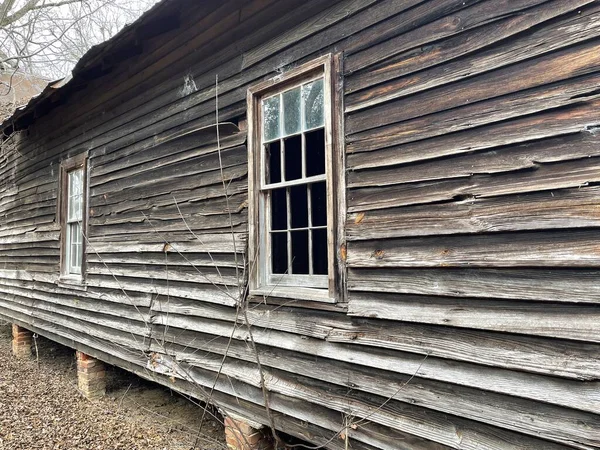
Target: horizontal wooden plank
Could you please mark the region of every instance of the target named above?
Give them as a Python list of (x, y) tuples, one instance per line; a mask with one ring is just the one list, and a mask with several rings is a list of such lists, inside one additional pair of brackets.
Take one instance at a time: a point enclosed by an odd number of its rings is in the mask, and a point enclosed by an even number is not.
[(143, 252), (129, 253), (125, 252), (117, 253), (87, 253), (86, 258), (87, 262), (91, 264), (105, 264), (109, 266), (124, 264), (141, 264), (157, 266), (164, 269), (167, 265), (171, 266), (206, 267), (237, 267), (235, 255), (231, 254), (219, 253), (212, 254), (208, 253), (188, 253), (171, 251), (166, 253), (152, 252)]
[(357, 292), (350, 292), (349, 297), (349, 314), (357, 316), (467, 328), (530, 335), (551, 337), (600, 343), (600, 335), (594, 325), (600, 319), (600, 308), (596, 306), (585, 307), (570, 305), (542, 305), (538, 303), (469, 299), (459, 298), (418, 296)]
[(443, 268), (419, 269), (380, 269), (350, 269), (348, 276), (348, 288), (353, 291), (387, 292), (403, 294), (432, 295), (459, 297), (488, 298), (576, 303), (591, 303), (596, 304), (600, 302), (600, 288), (595, 280), (600, 275), (599, 271), (591, 269), (489, 269)]
[(231, 214), (189, 216), (181, 218), (181, 216), (163, 220), (148, 217), (141, 211), (129, 219), (122, 222), (115, 218), (113, 223), (107, 223), (101, 224), (95, 223), (95, 219), (91, 219), (88, 233), (89, 239), (105, 239), (110, 240), (112, 235), (129, 235), (134, 240), (138, 234), (155, 234), (157, 240), (162, 238), (167, 243), (169, 233), (183, 233), (188, 232), (193, 236), (191, 229), (195, 235), (205, 232), (216, 233), (220, 232), (229, 234), (242, 232), (247, 229), (247, 217), (241, 213)]
[(600, 223), (598, 212), (598, 204), (600, 200), (600, 189), (594, 186), (577, 189), (546, 191), (538, 193), (488, 198), (473, 198), (454, 202), (352, 213), (349, 217), (346, 226), (348, 240), (382, 239), (415, 236), (425, 236), (527, 230), (535, 230), (598, 227)]
[(193, 175), (198, 175), (205, 172), (223, 167), (231, 167), (236, 165), (245, 163), (247, 160), (247, 153), (244, 146), (240, 146), (224, 150), (221, 154), (211, 154), (162, 166), (153, 167), (153, 170), (143, 171), (137, 171), (127, 176), (118, 172), (114, 175), (110, 174), (100, 177), (92, 177), (90, 181), (90, 191), (91, 195), (100, 195), (111, 192), (111, 190), (117, 191), (126, 188), (131, 185), (141, 186), (151, 184), (160, 181)]
[[(350, 328), (341, 327), (333, 329), (327, 337), (327, 341), (364, 345), (381, 348), (386, 348), (491, 366), (554, 376), (597, 381), (600, 362), (598, 358), (598, 345), (584, 342), (542, 338), (520, 334), (516, 335), (501, 332), (444, 326), (435, 326), (401, 320), (388, 321), (381, 319), (364, 319), (364, 314), (353, 316), (354, 327)], [(359, 310), (358, 292), (354, 297), (355, 309)], [(366, 307), (361, 310), (366, 312)]]
[(163, 240), (163, 237), (157, 239), (151, 235), (150, 243), (146, 240), (133, 240), (131, 239), (126, 242), (98, 239), (90, 239), (87, 249), (87, 253), (144, 253), (148, 252), (159, 253), (163, 253), (167, 252), (180, 254), (197, 253), (227, 253), (242, 252), (245, 246), (246, 236), (240, 233), (203, 233), (200, 235), (194, 236), (187, 233), (184, 238), (178, 235), (172, 236), (165, 236), (167, 241)]
[(77, 347), (81, 345), (91, 345), (97, 348), (102, 348), (110, 354), (126, 351), (129, 355), (129, 359), (138, 359), (148, 347), (148, 341), (141, 337), (134, 338), (132, 334), (113, 329), (107, 329), (92, 323), (83, 323), (74, 321), (61, 315), (40, 310), (36, 310), (32, 317), (31, 312), (24, 314), (16, 304), (6, 302), (0, 299), (0, 315), (10, 318), (16, 318), (24, 323), (26, 328), (38, 331), (39, 327), (43, 330), (55, 330), (59, 328), (64, 330), (63, 335), (78, 339), (69, 343), (70, 346)]
[(237, 275), (234, 268), (212, 267), (201, 267), (190, 266), (186, 267), (178, 266), (171, 266), (168, 261), (161, 266), (156, 266), (143, 264), (111, 265), (104, 263), (97, 264), (89, 263), (86, 272), (91, 275), (108, 275), (116, 277), (122, 277), (137, 278), (143, 280), (151, 279), (155, 280), (172, 281), (179, 281), (202, 284), (208, 284), (217, 286), (226, 285), (237, 285), (242, 276), (243, 269), (240, 269)]
[[(216, 143), (216, 127), (208, 127), (213, 135), (207, 143), (199, 139), (196, 130), (186, 132), (183, 138), (173, 141), (169, 140), (164, 143), (157, 142), (155, 147), (123, 157), (102, 165), (100, 158), (91, 158), (94, 177), (91, 181), (94, 185), (109, 181), (113, 179), (136, 175), (159, 168), (165, 167), (185, 161), (193, 162), (201, 157), (221, 153), (233, 148), (243, 151), (245, 147), (246, 133), (240, 132), (231, 135), (224, 132), (223, 137)], [(232, 124), (224, 124), (227, 130), (231, 127), (238, 128)], [(200, 130), (206, 130), (206, 126)]]
[(22, 299), (27, 298), (33, 300), (32, 306), (41, 310), (45, 310), (45, 303), (68, 307), (69, 309), (82, 310), (84, 315), (87, 310), (92, 318), (95, 313), (123, 318), (127, 318), (137, 322), (147, 323), (149, 320), (149, 304), (144, 305), (136, 304), (135, 297), (119, 303), (112, 301), (107, 302), (102, 297), (88, 298), (86, 291), (72, 292), (69, 296), (62, 294), (23, 287), (10, 286), (5, 284), (0, 279), (0, 295), (9, 300), (13, 295), (12, 299), (18, 298)]
[(122, 210), (113, 210), (112, 206), (107, 208), (97, 207), (90, 211), (90, 223), (94, 226), (100, 227), (105, 224), (111, 224), (126, 223), (130, 220), (145, 216), (149, 220), (164, 221), (178, 219), (187, 221), (191, 218), (197, 218), (220, 215), (230, 213), (237, 214), (247, 206), (247, 191), (240, 194), (226, 193), (222, 185), (220, 195), (203, 201), (180, 201), (174, 196), (160, 205), (147, 206), (133, 203), (125, 204)]
[[(136, 342), (143, 342), (145, 338), (149, 336), (150, 328), (147, 324), (134, 319), (113, 316), (99, 313), (83, 312), (79, 309), (21, 296), (0, 293), (0, 302), (10, 301), (13, 305), (18, 304), (22, 307), (22, 312), (28, 313), (32, 317), (39, 317), (43, 318), (45, 314), (49, 314), (62, 316), (64, 323), (76, 322), (80, 325), (79, 329), (84, 329), (91, 324), (97, 324), (106, 336), (110, 336), (110, 330), (116, 330), (126, 333), (130, 336), (130, 340)], [(73, 328), (77, 328), (74, 324)]]
[(98, 300), (136, 307), (149, 308), (152, 301), (152, 296), (148, 294), (142, 294), (131, 292), (101, 288), (95, 288), (88, 286), (80, 286), (61, 283), (57, 284), (37, 281), (33, 284), (26, 280), (17, 280), (5, 278), (0, 278), (0, 292), (9, 292), (8, 289), (15, 288), (21, 289), (22, 292), (35, 291), (44, 294), (55, 294), (68, 299), (69, 298), (84, 296), (89, 299)]
[(55, 242), (59, 240), (59, 231), (47, 231), (37, 232), (33, 231), (31, 232), (27, 232), (23, 235), (19, 235), (0, 237), (0, 245), (7, 244), (13, 244), (49, 242)]
[(435, 236), (416, 238), (365, 240), (351, 242), (347, 247), (347, 267), (365, 268), (390, 267), (406, 268), (421, 267), (425, 268), (446, 267), (553, 267), (580, 268), (600, 267), (600, 252), (597, 243), (598, 230), (571, 230), (561, 231), (497, 233), (482, 235), (477, 234), (439, 237)]

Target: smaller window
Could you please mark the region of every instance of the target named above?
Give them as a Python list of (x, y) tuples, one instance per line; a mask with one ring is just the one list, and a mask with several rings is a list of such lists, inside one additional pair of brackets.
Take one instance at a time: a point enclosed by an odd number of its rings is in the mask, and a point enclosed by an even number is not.
[(86, 209), (86, 183), (85, 158), (78, 157), (65, 161), (62, 166), (61, 213), (62, 244), (61, 267), (61, 278), (80, 280), (83, 276), (85, 240), (84, 236), (86, 224), (86, 217), (84, 213)]
[(66, 221), (66, 261), (68, 274), (77, 275), (81, 275), (81, 271), (83, 251), (83, 234), (82, 230), (83, 214), (83, 169), (78, 169), (68, 172), (67, 216)]

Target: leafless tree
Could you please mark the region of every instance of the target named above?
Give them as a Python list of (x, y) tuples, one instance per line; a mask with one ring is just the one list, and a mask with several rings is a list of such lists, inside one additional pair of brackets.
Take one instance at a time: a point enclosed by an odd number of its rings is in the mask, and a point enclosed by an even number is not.
[(18, 70), (52, 79), (65, 77), (77, 60), (91, 47), (111, 37), (126, 24), (135, 20), (142, 12), (150, 7), (157, 0), (0, 0), (0, 69), (7, 71)]

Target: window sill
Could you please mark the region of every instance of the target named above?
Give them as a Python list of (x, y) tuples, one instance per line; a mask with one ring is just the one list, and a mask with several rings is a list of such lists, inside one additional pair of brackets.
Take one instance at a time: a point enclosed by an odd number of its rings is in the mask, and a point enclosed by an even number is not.
[(327, 289), (310, 288), (302, 287), (276, 286), (266, 286), (253, 289), (251, 289), (249, 293), (251, 297), (273, 297), (312, 301), (332, 304), (336, 303), (336, 299), (332, 297)]
[(57, 285), (62, 288), (73, 289), (81, 291), (87, 291), (88, 287), (83, 278), (77, 277), (61, 276), (58, 280)]

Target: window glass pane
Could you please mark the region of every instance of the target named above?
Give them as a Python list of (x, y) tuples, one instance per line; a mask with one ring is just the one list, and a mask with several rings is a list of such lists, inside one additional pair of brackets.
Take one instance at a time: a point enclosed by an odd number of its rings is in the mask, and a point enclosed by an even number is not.
[(83, 200), (83, 169), (78, 169), (68, 173), (68, 220), (82, 220)]
[(66, 235), (65, 256), (65, 260), (64, 260), (69, 272), (70, 272), (71, 262), (71, 253), (72, 231), (72, 226), (69, 224), (66, 228)]
[(70, 220), (79, 221), (81, 221), (82, 217), (82, 199), (81, 195), (77, 195), (77, 196), (71, 198), (70, 201), (71, 208), (71, 213), (69, 217)]
[(286, 188), (282, 188), (278, 189), (274, 189), (271, 194), (271, 202), (272, 230), (283, 230), (287, 229), (287, 221), (286, 192)]
[(69, 183), (69, 196), (74, 196), (78, 194), (78, 179), (79, 171), (75, 170), (68, 173)]
[(304, 122), (305, 126), (304, 129), (309, 129), (319, 127), (324, 125), (324, 104), (323, 79), (320, 79), (302, 86), (302, 100), (304, 104)]
[(312, 176), (325, 174), (325, 133), (323, 128), (306, 133), (305, 137), (306, 147), (306, 176)]
[(286, 135), (295, 134), (301, 131), (301, 121), (300, 98), (300, 87), (282, 93), (283, 100), (284, 120), (284, 131)]
[(318, 229), (312, 231), (312, 237), (313, 243), (312, 247), (313, 255), (313, 273), (319, 275), (326, 275), (328, 271), (327, 237), (327, 229)]
[(83, 248), (83, 244), (81, 243), (79, 243), (77, 249), (78, 249), (77, 256), (77, 265), (78, 273), (81, 273), (82, 260)]
[(309, 274), (308, 249), (308, 233), (307, 229), (302, 231), (295, 231), (291, 232), (292, 244), (292, 274)]
[(272, 272), (275, 274), (282, 274), (287, 273), (287, 264), (288, 260), (287, 253), (287, 240), (288, 232), (272, 232), (271, 235), (272, 250), (271, 254), (272, 262)]
[(77, 273), (76, 269), (77, 265), (77, 257), (78, 259), (77, 250), (77, 245), (75, 244), (71, 244), (71, 250), (70, 255), (71, 253), (70, 269), (70, 273)]
[(312, 226), (323, 226), (327, 225), (327, 209), (326, 186), (325, 182), (313, 183), (311, 189), (311, 199), (312, 221)]
[(69, 224), (69, 243), (68, 241), (69, 253), (68, 257), (69, 265), (69, 273), (76, 274), (82, 273), (81, 272), (83, 240), (81, 232), (82, 229), (80, 223), (74, 222), (76, 223)]
[(291, 224), (292, 228), (300, 228), (308, 226), (308, 213), (307, 190), (307, 185), (302, 185), (298, 186), (290, 187), (291, 213)]
[(285, 165), (285, 180), (288, 181), (294, 180), (302, 178), (302, 139), (300, 135), (284, 139)]
[(267, 183), (277, 183), (281, 181), (281, 144), (279, 140), (265, 145), (265, 150), (266, 154), (267, 162), (266, 166), (268, 171), (266, 178)]
[(269, 141), (280, 137), (280, 96), (278, 95), (263, 101), (263, 133), (265, 141)]

